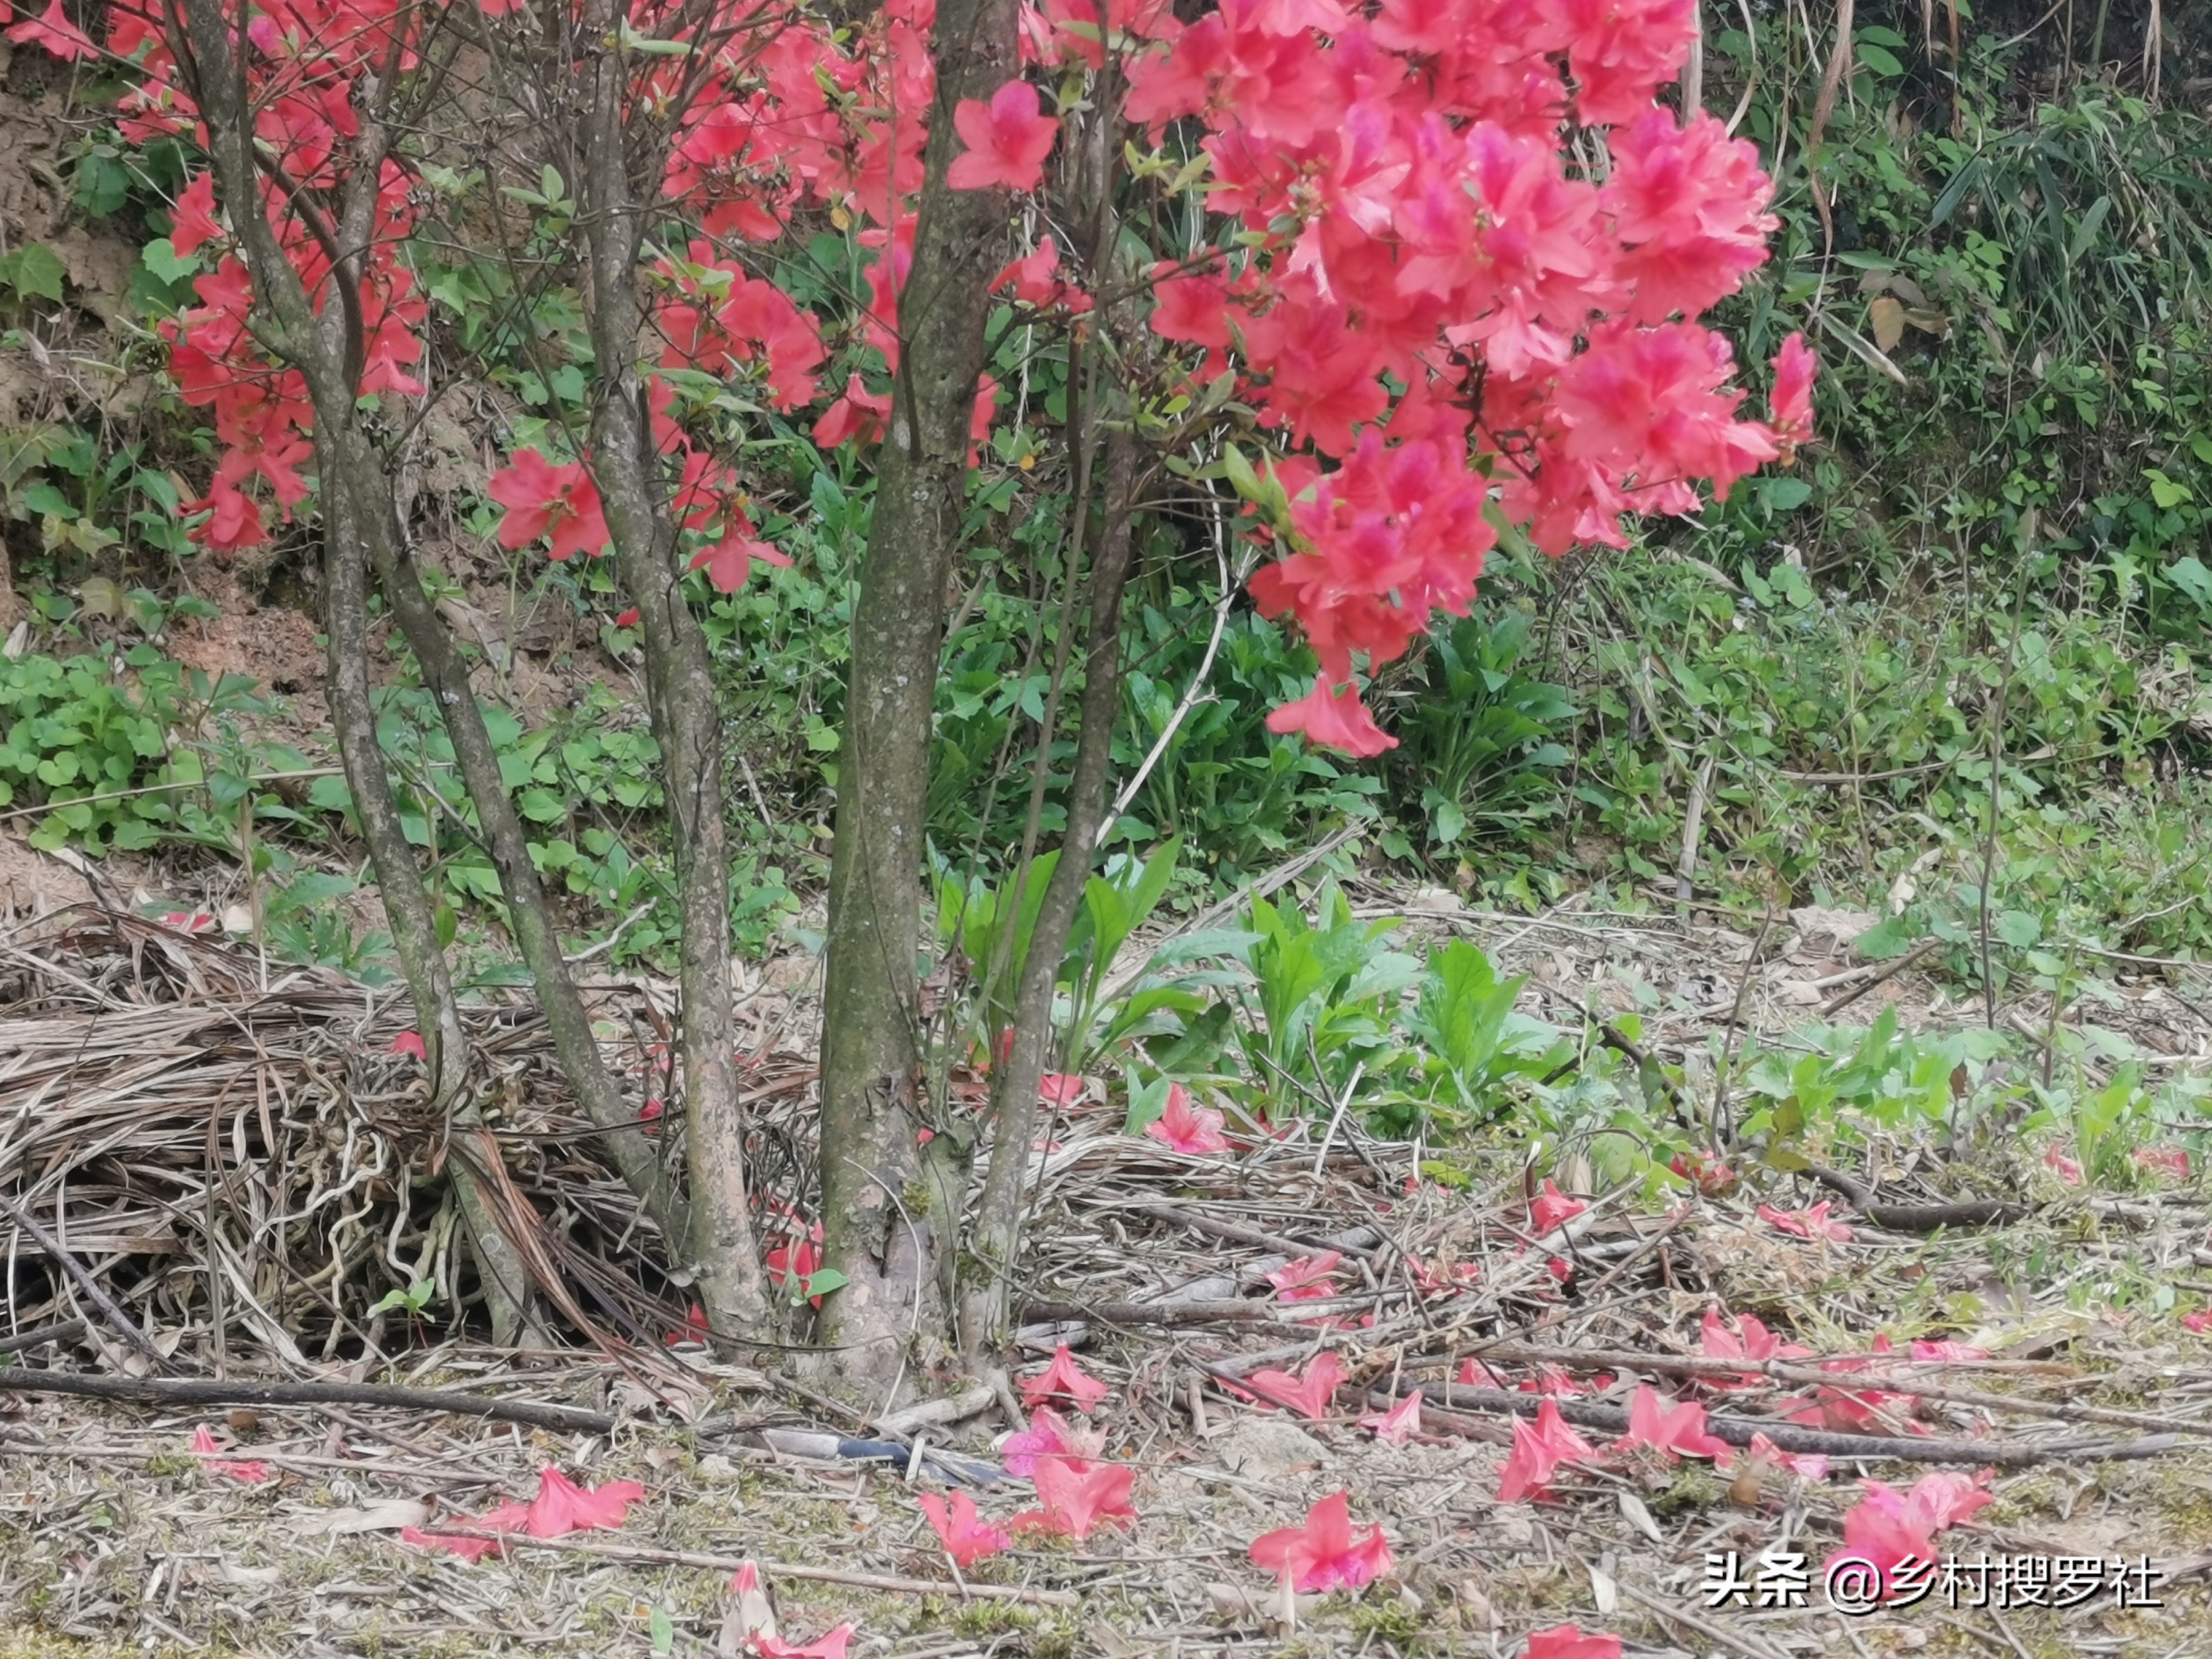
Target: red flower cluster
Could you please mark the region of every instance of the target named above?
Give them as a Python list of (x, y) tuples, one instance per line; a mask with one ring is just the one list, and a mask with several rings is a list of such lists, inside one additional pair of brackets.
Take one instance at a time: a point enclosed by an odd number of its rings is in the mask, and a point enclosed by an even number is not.
[[(1206, 125), (1217, 205), (1255, 243), (1248, 258), (1159, 270), (1155, 333), (1203, 348), (1202, 380), (1237, 365), (1247, 392), (1297, 453), (1277, 470), (1291, 497), (1295, 546), (1252, 585), (1265, 613), (1293, 616), (1322, 658), (1321, 684), (1270, 724), (1358, 754), (1389, 746), (1349, 692), (1355, 651), (1374, 666), (1401, 654), (1437, 609), (1463, 615), (1494, 536), (1492, 507), (1555, 554), (1577, 541), (1625, 545), (1624, 515), (1694, 512), (1701, 479), (1719, 492), (1762, 462), (1785, 457), (1809, 432), (1810, 355), (1794, 341), (1778, 361), (1772, 426), (1740, 418), (1729, 345), (1693, 320), (1765, 259), (1771, 191), (1753, 149), (1702, 112), (1685, 128), (1654, 96), (1677, 72), (1694, 33), (1693, 0), (1384, 0), (1371, 10), (1325, 0), (1228, 0), (1188, 27), (1155, 9), (1138, 33), (1162, 42), (1133, 62), (1125, 112), (1155, 129), (1191, 117)], [(1050, 4), (1031, 37), (1048, 58), (1093, 56), (1097, 43), (1065, 27)], [(1603, 184), (1583, 174), (1569, 143), (1573, 126), (1606, 128)]]

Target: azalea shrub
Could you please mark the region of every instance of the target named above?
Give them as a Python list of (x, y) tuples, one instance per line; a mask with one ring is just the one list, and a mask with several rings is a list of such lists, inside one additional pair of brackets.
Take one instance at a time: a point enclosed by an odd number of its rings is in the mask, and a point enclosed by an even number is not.
[[(392, 607), (436, 698), (569, 1082), (610, 1137), (630, 1115), (594, 1042), (450, 625), (424, 600), (396, 475), (434, 399), (501, 390), (483, 527), (501, 548), (562, 566), (608, 560), (610, 611), (641, 643), (680, 898), (686, 1192), (629, 1135), (606, 1149), (666, 1231), (697, 1257), (710, 1329), (763, 1320), (778, 1305), (750, 1231), (729, 1046), (726, 808), (702, 611), (790, 555), (763, 531), (793, 448), (866, 455), (883, 478), (859, 586), (843, 743), (874, 757), (840, 773), (837, 839), (831, 887), (864, 881), (881, 915), (832, 904), (822, 1091), (822, 1334), (898, 1374), (889, 1332), (846, 1328), (939, 1282), (924, 1265), (888, 1266), (866, 1187), (965, 1180), (976, 1129), (947, 1103), (891, 1103), (884, 1079), (918, 1076), (905, 1014), (918, 996), (904, 896), (923, 876), (931, 701), (899, 693), (933, 678), (969, 530), (1013, 514), (1065, 526), (1058, 581), (1091, 595), (1088, 638), (1116, 640), (1128, 550), (1140, 536), (1219, 568), (1233, 542), (1254, 605), (1313, 654), (1311, 683), (1267, 717), (1269, 729), (1359, 759), (1389, 748), (1364, 688), (1443, 617), (1465, 617), (1495, 547), (1627, 546), (1639, 520), (1688, 515), (1809, 436), (1814, 359), (1794, 336), (1773, 359), (1758, 419), (1729, 341), (1700, 319), (1761, 264), (1774, 221), (1754, 149), (1668, 92), (1696, 34), (1692, 0), (1229, 1), (1182, 16), (1161, 0), (987, 7), (939, 31), (937, 0), (892, 0), (863, 16), (735, 0), (188, 0), (179, 10), (115, 0), (95, 40), (54, 6), (9, 32), (64, 59), (125, 64), (118, 123), (131, 143), (176, 143), (193, 161), (173, 204), (168, 255), (192, 267), (192, 301), (161, 328), (180, 398), (212, 421), (215, 454), (186, 533), (213, 556), (234, 556), (317, 514), (333, 581), (361, 587), (332, 612), (333, 664), (363, 663), (367, 584)], [(1013, 883), (1044, 893), (1027, 957), (1060, 961), (1103, 833), (1117, 654), (1093, 649), (1071, 674), (1064, 635), (1052, 679), (1024, 713), (1042, 729)], [(998, 1326), (1054, 986), (1031, 973), (1004, 1005), (1015, 1048), (994, 1064), (968, 1329)], [(390, 902), (421, 882), (390, 810), (355, 667), (332, 674), (350, 785)], [(1345, 1006), (1273, 1008), (1262, 1038), (1278, 1070), (1328, 1041), (1347, 1066), (1381, 1039), (1389, 984), (1345, 984)], [(395, 918), (422, 1029), (457, 1030), (427, 907), (410, 894)], [(492, 270), (531, 302), (529, 327), (471, 323), (460, 276)], [(1053, 826), (1041, 809), (1070, 680), (1079, 782)], [(1280, 967), (1321, 948), (1304, 927), (1261, 927)], [(1163, 1134), (1202, 1147), (1219, 1133), (1188, 1102)]]
[[(1026, 15), (1022, 57), (1043, 80), (1115, 68), (1141, 179), (1208, 195), (1212, 240), (1162, 254), (1146, 271), (1152, 336), (1174, 345), (1152, 383), (1177, 410), (1158, 434), (1183, 452), (1203, 434), (1240, 428), (1245, 443), (1212, 469), (1247, 495), (1255, 531), (1276, 554), (1252, 586), (1262, 611), (1291, 619), (1320, 659), (1316, 684), (1273, 723), (1357, 754), (1384, 744), (1353, 678), (1403, 653), (1437, 610), (1463, 615), (1501, 525), (1520, 526), (1541, 550), (1627, 543), (1634, 516), (1683, 514), (1808, 434), (1811, 356), (1793, 338), (1777, 361), (1767, 422), (1745, 416), (1729, 342), (1697, 321), (1762, 262), (1774, 220), (1754, 149), (1701, 111), (1686, 120), (1656, 100), (1677, 73), (1695, 27), (1689, 0), (1645, 0), (1624, 7), (1236, 0), (1187, 24), (1157, 0), (1099, 19), (1086, 0), (1051, 0)], [(851, 32), (815, 15), (725, 9), (709, 65), (694, 74), (645, 43), (702, 25), (708, 13), (658, 1), (629, 8), (640, 91), (681, 95), (649, 263), (651, 361), (643, 366), (676, 511), (695, 568), (725, 591), (777, 550), (762, 538), (715, 417), (816, 410), (811, 435), (826, 446), (878, 440), (899, 356), (897, 299), (927, 132), (929, 0), (897, 0)], [(427, 193), (458, 185), (402, 143), (390, 147), (359, 269), (337, 272), (311, 192), (335, 188), (358, 151), (355, 86), (392, 49), (412, 64), (442, 7), (331, 10), (317, 0), (246, 6), (258, 130), (306, 195), (269, 184), (266, 201), (308, 286), (360, 310), (362, 397), (420, 397), (430, 307), (418, 270), (446, 261), (411, 245)], [(203, 168), (177, 197), (169, 252), (201, 267), (191, 304), (164, 329), (183, 396), (212, 413), (219, 453), (191, 536), (220, 552), (251, 548), (310, 499), (313, 418), (305, 386), (246, 326), (254, 289)], [(516, 446), (489, 482), (501, 544), (562, 559), (601, 554), (610, 540), (588, 452), (548, 425), (540, 442)], [(53, 8), (8, 30), (65, 58), (131, 62), (120, 125), (134, 143), (197, 137), (162, 13), (121, 0), (97, 43)], [(1062, 92), (1021, 76), (955, 110), (954, 189), (1050, 193)], [(867, 291), (852, 361), (835, 363), (823, 322), (778, 283), (776, 246), (827, 212), (850, 240)], [(1079, 326), (1100, 277), (1065, 240), (1042, 231), (996, 283), (1026, 327)], [(509, 192), (559, 229), (574, 204), (556, 173)], [(1003, 389), (987, 378), (975, 399), (979, 441), (999, 419)], [(1587, 171), (1571, 139), (1578, 128), (1596, 133), (1607, 162)], [(514, 27), (505, 3), (483, 5), (484, 27)]]

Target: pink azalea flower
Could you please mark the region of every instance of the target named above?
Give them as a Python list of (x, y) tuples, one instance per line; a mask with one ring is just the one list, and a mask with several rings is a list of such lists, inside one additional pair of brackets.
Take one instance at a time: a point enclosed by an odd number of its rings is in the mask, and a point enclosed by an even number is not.
[(2054, 1142), (2045, 1148), (2044, 1160), (2047, 1167), (2054, 1172), (2063, 1184), (2069, 1186), (2080, 1186), (2083, 1179), (2081, 1167), (2077, 1161), (2065, 1153), (2057, 1143)]
[(973, 1498), (963, 1490), (952, 1492), (949, 1507), (945, 1499), (931, 1493), (919, 1494), (919, 1504), (948, 1555), (963, 1570), (973, 1565), (976, 1560), (1009, 1548), (1012, 1540), (1006, 1531), (980, 1520)]
[[(1753, 1316), (1742, 1316), (1737, 1322), (1737, 1330), (1730, 1331), (1719, 1309), (1708, 1308), (1702, 1319), (1701, 1350), (1705, 1357), (1763, 1361), (1810, 1357), (1812, 1351), (1801, 1346), (1784, 1342)], [(1749, 1387), (1760, 1380), (1757, 1372), (1746, 1372), (1736, 1380), (1706, 1378), (1709, 1386), (1720, 1389)]]
[(1278, 707), (1267, 716), (1267, 729), (1277, 733), (1303, 732), (1310, 742), (1368, 759), (1397, 746), (1398, 739), (1382, 732), (1360, 701), (1357, 689), (1349, 680), (1334, 686), (1327, 672), (1317, 675), (1314, 690), (1302, 698)]
[(1342, 1259), (1341, 1252), (1332, 1251), (1312, 1256), (1299, 1258), (1265, 1275), (1280, 1299), (1286, 1302), (1325, 1298), (1334, 1295), (1338, 1288), (1334, 1278)]
[(1194, 1106), (1188, 1091), (1181, 1083), (1170, 1083), (1162, 1116), (1145, 1127), (1144, 1134), (1176, 1152), (1189, 1155), (1202, 1155), (1225, 1152), (1230, 1146), (1223, 1133), (1225, 1115), (1220, 1111)]
[(196, 1427), (191, 1449), (194, 1455), (204, 1460), (204, 1467), (210, 1474), (249, 1484), (260, 1484), (271, 1479), (267, 1464), (258, 1460), (225, 1460), (219, 1455), (221, 1450), (207, 1425)]
[(1553, 1401), (1547, 1398), (1540, 1407), (1534, 1424), (1516, 1415), (1513, 1424), (1513, 1446), (1502, 1471), (1498, 1501), (1506, 1504), (1543, 1495), (1558, 1468), (1564, 1464), (1585, 1461), (1595, 1455), (1594, 1449), (1565, 1422)]
[(1542, 1237), (1589, 1209), (1587, 1202), (1565, 1196), (1550, 1178), (1543, 1180), (1540, 1192), (1529, 1204), (1531, 1229), (1537, 1237)]
[(1830, 1201), (1824, 1200), (1802, 1211), (1784, 1212), (1765, 1204), (1758, 1206), (1757, 1216), (1783, 1232), (1809, 1239), (1820, 1238), (1839, 1243), (1850, 1243), (1854, 1234), (1847, 1224), (1829, 1219)]
[(1136, 1516), (1130, 1501), (1135, 1471), (1124, 1466), (1055, 1456), (1040, 1459), (1033, 1475), (1041, 1508), (1015, 1515), (1012, 1523), (1014, 1529), (1063, 1534), (1082, 1541), (1102, 1523), (1126, 1524)]
[(1024, 1379), (1020, 1385), (1024, 1405), (1032, 1409), (1051, 1401), (1064, 1401), (1079, 1410), (1088, 1413), (1109, 1393), (1109, 1386), (1085, 1373), (1064, 1342), (1058, 1346), (1048, 1367), (1037, 1377)]
[(1313, 1504), (1304, 1526), (1274, 1531), (1253, 1540), (1249, 1551), (1254, 1564), (1287, 1580), (1297, 1594), (1319, 1594), (1338, 1589), (1356, 1590), (1392, 1570), (1393, 1559), (1379, 1524), (1372, 1528), (1364, 1540), (1357, 1537), (1348, 1516), (1348, 1493), (1341, 1491)]
[(1326, 1416), (1334, 1392), (1345, 1375), (1341, 1364), (1334, 1352), (1323, 1351), (1316, 1355), (1302, 1377), (1273, 1368), (1255, 1372), (1246, 1380), (1253, 1391), (1312, 1420)]
[(1649, 1447), (1662, 1453), (1671, 1462), (1680, 1455), (1708, 1457), (1729, 1454), (1728, 1443), (1706, 1432), (1705, 1407), (1692, 1402), (1680, 1403), (1670, 1410), (1664, 1407), (1656, 1389), (1648, 1384), (1639, 1385), (1632, 1399), (1627, 1431), (1616, 1444), (1619, 1448)]
[(1977, 1480), (1942, 1471), (1921, 1478), (1909, 1492), (1900, 1492), (1880, 1481), (1862, 1481), (1863, 1498), (1844, 1518), (1844, 1548), (1831, 1561), (1855, 1559), (1878, 1570), (1887, 1595), (1894, 1593), (1898, 1569), (1910, 1560), (1933, 1565), (1938, 1557), (1935, 1534), (1966, 1519), (1995, 1499)]
[(1020, 1478), (1032, 1477), (1037, 1462), (1044, 1456), (1064, 1455), (1086, 1460), (1096, 1458), (1103, 1449), (1104, 1431), (1088, 1429), (1068, 1421), (1049, 1407), (1039, 1407), (1031, 1412), (1030, 1429), (1009, 1435), (1000, 1447), (1006, 1473)]
[(2195, 1334), (2200, 1334), (2212, 1333), (2212, 1310), (2201, 1310), (2181, 1316), (2181, 1322), (2185, 1328)]
[(1583, 1633), (1572, 1623), (1531, 1633), (1523, 1659), (1621, 1659), (1623, 1648), (1620, 1637), (1601, 1632)]
[[(635, 1482), (621, 1480), (588, 1489), (578, 1486), (552, 1467), (542, 1470), (539, 1493), (528, 1506), (508, 1502), (476, 1517), (461, 1517), (454, 1523), (477, 1531), (523, 1533), (537, 1538), (561, 1537), (579, 1529), (615, 1529), (623, 1524), (629, 1506), (644, 1498), (644, 1489)], [(428, 1548), (441, 1549), (472, 1562), (499, 1547), (494, 1540), (449, 1536), (432, 1528), (406, 1528), (399, 1534), (404, 1541)]]
[(1042, 115), (1036, 88), (1017, 78), (1002, 85), (988, 102), (964, 99), (956, 105), (952, 119), (965, 149), (952, 162), (945, 178), (951, 188), (963, 190), (1002, 186), (1021, 192), (1035, 188), (1041, 180), (1043, 162), (1054, 146), (1059, 129), (1057, 118)]
[(1073, 1106), (1083, 1097), (1088, 1086), (1086, 1079), (1079, 1075), (1046, 1073), (1040, 1078), (1039, 1098), (1047, 1103), (1065, 1107)]
[(1487, 1364), (1477, 1358), (1468, 1358), (1462, 1362), (1455, 1376), (1455, 1382), (1463, 1386), (1504, 1389), (1508, 1386)]
[(1359, 1426), (1371, 1429), (1378, 1441), (1393, 1445), (1403, 1445), (1411, 1436), (1419, 1431), (1422, 1395), (1416, 1390), (1407, 1394), (1389, 1409), (1358, 1419)]
[(417, 1060), (427, 1062), (427, 1050), (424, 1040), (418, 1030), (410, 1030), (398, 1034), (393, 1039), (387, 1051), (391, 1054), (412, 1057)]
[(2178, 1146), (2139, 1147), (2133, 1154), (2133, 1159), (2139, 1167), (2182, 1181), (2191, 1178), (2191, 1166), (2188, 1151)]

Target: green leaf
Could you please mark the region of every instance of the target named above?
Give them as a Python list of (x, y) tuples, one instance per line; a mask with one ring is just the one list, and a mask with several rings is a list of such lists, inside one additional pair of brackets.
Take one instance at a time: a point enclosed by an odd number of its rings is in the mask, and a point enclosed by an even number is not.
[(0, 259), (0, 281), (13, 288), (22, 298), (45, 298), (59, 304), (63, 300), (65, 268), (58, 257), (41, 243), (28, 243)]
[(672, 1654), (675, 1632), (672, 1620), (665, 1607), (655, 1606), (652, 1610), (648, 1626), (652, 1651), (656, 1656)]
[(200, 269), (198, 256), (179, 256), (175, 252), (171, 239), (164, 237), (149, 243), (142, 252), (142, 260), (148, 271), (164, 284), (174, 284), (196, 273)]
[(827, 1294), (844, 1287), (850, 1282), (848, 1275), (832, 1267), (823, 1267), (807, 1276), (804, 1285), (804, 1294), (809, 1298)]
[(1791, 512), (1803, 506), (1810, 498), (1813, 492), (1811, 484), (1804, 479), (1786, 475), (1759, 478), (1758, 487), (1762, 503), (1770, 512), (1779, 513)]
[(1905, 75), (1905, 67), (1893, 53), (1883, 46), (1871, 42), (1862, 36), (1855, 46), (1855, 54), (1860, 62), (1880, 76), (1890, 78), (1899, 78)]

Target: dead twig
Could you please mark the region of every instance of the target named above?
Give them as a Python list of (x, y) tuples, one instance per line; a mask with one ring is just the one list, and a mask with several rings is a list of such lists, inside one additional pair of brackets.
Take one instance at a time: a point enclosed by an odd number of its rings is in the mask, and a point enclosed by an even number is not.
[(1484, 1358), (1504, 1362), (1557, 1365), (1566, 1370), (1641, 1372), (1685, 1379), (1737, 1378), (1754, 1374), (1786, 1384), (1833, 1387), (1875, 1376), (1881, 1390), (1931, 1401), (2062, 1421), (2095, 1422), (2155, 1432), (2212, 1436), (2212, 1422), (2063, 1401), (2046, 1401), (1920, 1382), (1869, 1368), (1881, 1365), (1881, 1358), (1854, 1363), (1856, 1369), (1832, 1370), (1771, 1360), (1647, 1354), (1622, 1350), (1591, 1350), (1516, 1344), (1488, 1349)]
[[(826, 1567), (753, 1561), (761, 1575), (839, 1584), (886, 1592), (937, 1595), (965, 1594), (969, 1598), (1058, 1607), (1079, 1607), (1080, 1596), (1072, 1591), (916, 1578)], [(494, 1540), (507, 1547), (544, 1549), (611, 1561), (672, 1565), (733, 1573), (747, 1563), (747, 1558), (637, 1546), (585, 1543), (568, 1538), (535, 1538), (524, 1534), (434, 1524), (423, 1528), (434, 1536)]]
[[(2060, 1460), (2121, 1461), (2160, 1455), (2180, 1443), (2179, 1435), (2158, 1435), (2131, 1441), (2074, 1438), (2039, 1443), (1856, 1434), (1814, 1430), (1778, 1419), (1711, 1417), (1707, 1423), (1708, 1432), (1734, 1446), (1747, 1447), (1760, 1434), (1782, 1451), (1857, 1460), (1989, 1464), (2018, 1468)], [(1474, 1409), (1533, 1417), (1547, 1397), (1519, 1392), (1426, 1382), (1418, 1385), (1424, 1397), (1451, 1409)], [(1627, 1407), (1552, 1399), (1562, 1418), (1572, 1425), (1618, 1433), (1628, 1430)]]
[(157, 1406), (365, 1405), (490, 1419), (563, 1432), (606, 1433), (615, 1428), (621, 1419), (578, 1407), (461, 1391), (367, 1383), (133, 1377), (51, 1370), (12, 1370), (0, 1375), (0, 1390), (58, 1395)]
[(1942, 940), (1931, 937), (1868, 975), (1859, 982), (1832, 1000), (1820, 1009), (1818, 1018), (1826, 1020), (1866, 995), (1889, 980), (1905, 972), (1936, 949)]

